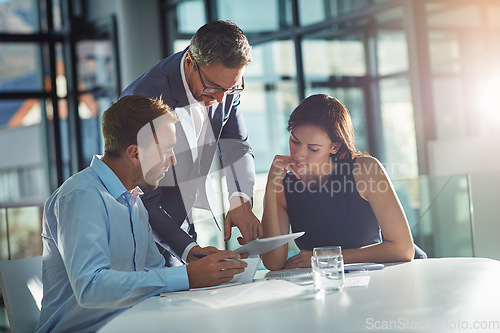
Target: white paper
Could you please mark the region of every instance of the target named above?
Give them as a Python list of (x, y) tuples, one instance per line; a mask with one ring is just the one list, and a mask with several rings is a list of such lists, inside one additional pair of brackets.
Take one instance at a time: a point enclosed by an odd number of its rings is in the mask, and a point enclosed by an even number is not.
[(368, 275), (360, 275), (358, 276), (351, 276), (345, 277), (344, 284), (344, 288), (359, 287), (367, 287), (369, 284), (370, 280), (370, 276)]
[(232, 280), (227, 283), (251, 283), (257, 270), (258, 266), (260, 262), (260, 258), (249, 258), (245, 259), (240, 259), (242, 260), (246, 262), (247, 262), (248, 266), (246, 268), (244, 272), (235, 275)]
[(268, 252), (297, 238), (303, 235), (306, 232), (298, 232), (295, 233), (273, 237), (258, 239), (248, 243), (240, 247), (234, 251), (241, 254), (246, 253), (250, 256), (253, 255), (263, 254)]
[(296, 296), (304, 292), (305, 288), (289, 282), (281, 280), (267, 280), (252, 283), (211, 290), (197, 291), (189, 294), (189, 300), (214, 309), (218, 308), (229, 307), (260, 302), (283, 299)]

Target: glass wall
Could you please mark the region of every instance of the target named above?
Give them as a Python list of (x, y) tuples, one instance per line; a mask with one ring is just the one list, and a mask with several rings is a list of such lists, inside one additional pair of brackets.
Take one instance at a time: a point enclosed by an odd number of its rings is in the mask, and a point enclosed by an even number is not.
[(256, 169), (257, 173), (267, 173), (275, 154), (286, 154), (288, 150), (288, 134), (286, 130), (289, 113), (298, 105), (296, 70), (296, 66), (294, 54), (294, 44), (289, 40), (280, 40), (256, 45), (253, 48), (253, 63), (248, 66), (245, 75), (246, 84), (245, 91), (241, 96), (241, 106), (250, 136), (250, 140), (255, 153), (259, 158), (255, 158)]
[(28, 213), (27, 207), (39, 209), (52, 191), (66, 179), (89, 164), (92, 155), (103, 151), (100, 135), (100, 115), (119, 94), (118, 74), (115, 48), (111, 36), (116, 35), (113, 19), (104, 20), (80, 29), (78, 34), (72, 34), (71, 30), (75, 22), (63, 19), (63, 12), (67, 15), (72, 12), (72, 2), (60, 0), (45, 1), (25, 0), (0, 1), (0, 143), (7, 157), (0, 160), (0, 207), (5, 218), (0, 227), (1, 251), (0, 256), (18, 258), (42, 253), (39, 243), (25, 238), (41, 232), (41, 213)]
[(48, 144), (46, 125), (49, 121), (46, 111), (52, 102), (50, 98), (51, 87), (50, 72), (48, 65), (48, 41), (36, 37), (44, 31), (47, 22), (39, 16), (39, 2), (32, 0), (0, 2), (0, 144), (4, 156), (0, 161), (0, 231), (0, 259), (23, 258), (41, 254), (41, 215), (40, 207), (50, 192), (51, 176), (49, 171)]
[(28, 258), (42, 254), (42, 244), (40, 224), (43, 211), (42, 207), (38, 206), (26, 206), (24, 207), (0, 208), (0, 260)]
[(470, 194), (470, 178), (466, 175), (454, 175), (437, 177), (421, 176), (416, 179), (395, 180), (394, 186), (406, 214), (416, 244), (423, 248), (429, 257), (469, 257), (474, 256), (474, 247), (472, 201)]
[(0, 33), (34, 33), (39, 31), (40, 27), (39, 17), (38, 13), (39, 9), (36, 0), (18, 0), (16, 1), (4, 1), (0, 2)]
[[(37, 92), (43, 91), (44, 84), (43, 67), (40, 56), (42, 51), (42, 44), (29, 42), (0, 42), (0, 93), (5, 96), (22, 92), (33, 93), (33, 98), (0, 99), (0, 142), (8, 158), (3, 158), (0, 162), (0, 185), (4, 190), (0, 195), (0, 202), (7, 202), (30, 201), (44, 195), (43, 189), (47, 188), (46, 177), (44, 173), (44, 155), (45, 147), (44, 132), (41, 128), (42, 118), (42, 100), (35, 98)], [(26, 30), (32, 30), (32, 27), (26, 24)], [(10, 10), (15, 10), (9, 6)]]
[(489, 1), (486, 6), (483, 2), (455, 4), (437, 1), (428, 1), (425, 6), (427, 33), (434, 100), (436, 131), (436, 137), (445, 140), (456, 140), (471, 137), (485, 137), (495, 135), (500, 127), (500, 119), (498, 111), (500, 107), (496, 97), (500, 88), (500, 64), (498, 60), (498, 55), (500, 51), (500, 3)]
[(390, 78), (380, 80), (379, 85), (380, 93), (381, 113), (385, 154), (384, 163), (388, 166), (387, 170), (393, 179), (405, 179), (416, 178), (418, 174), (415, 135), (415, 128), (409, 83), (407, 78)]
[(391, 0), (298, 0), (298, 5), (300, 17), (300, 25), (308, 25), (316, 23), (320, 23), (333, 17), (341, 17), (344, 15), (361, 11), (371, 7), (375, 5), (390, 1)]
[(301, 43), (301, 48), (303, 57), (305, 96), (321, 93), (334, 96), (346, 106), (350, 112), (355, 132), (357, 150), (366, 152), (370, 151), (368, 136), (369, 130), (367, 122), (367, 110), (366, 106), (367, 98), (367, 82), (366, 53), (365, 46), (360, 35), (336, 37), (331, 30), (321, 30), (323, 31), (305, 35)]
[(291, 1), (269, 0), (237, 1), (226, 0), (216, 0), (214, 4), (217, 12), (217, 19), (226, 20), (230, 20), (236, 23), (247, 34), (267, 34), (278, 31), (286, 27), (291, 21), (291, 13), (290, 8), (286, 6)]
[[(166, 38), (169, 42), (165, 43), (164, 49), (166, 50), (165, 56), (178, 52), (186, 48), (189, 44), (190, 38), (196, 31), (196, 30), (207, 22), (206, 17), (207, 19), (205, 1), (201, 0), (181, 1), (183, 2), (167, 1), (164, 5), (166, 9), (164, 10), (165, 16), (163, 25), (165, 28), (164, 33)], [(173, 2), (173, 4), (169, 4), (169, 2)]]
[(40, 57), (41, 48), (38, 43), (6, 42), (1, 44), (0, 63), (1, 82), (0, 89), (1, 92), (12, 92), (22, 90), (34, 91), (42, 89), (43, 85)]
[(78, 102), (78, 117), (80, 121), (80, 130), (82, 157), (82, 166), (89, 166), (94, 154), (104, 154), (103, 141), (101, 135), (101, 118), (103, 113), (119, 95), (117, 63), (115, 51), (112, 42), (109, 38), (109, 34), (113, 28), (113, 22), (107, 22), (103, 31), (104, 36), (95, 35), (92, 39), (88, 38), (80, 40), (76, 43), (77, 69), (77, 87), (79, 95)]

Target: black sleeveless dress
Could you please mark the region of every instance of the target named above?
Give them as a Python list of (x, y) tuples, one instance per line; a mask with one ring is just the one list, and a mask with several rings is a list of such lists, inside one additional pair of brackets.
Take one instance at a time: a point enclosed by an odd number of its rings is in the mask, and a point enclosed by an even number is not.
[(321, 186), (309, 187), (295, 177), (292, 173), (288, 173), (283, 180), (288, 215), (291, 226), (292, 232), (306, 231), (304, 235), (294, 240), (300, 250), (311, 250), (315, 247), (339, 245), (344, 249), (355, 248), (381, 242), (382, 237), (379, 225), (370, 204), (359, 195), (352, 171), (354, 161), (351, 162), (338, 162), (332, 176)]

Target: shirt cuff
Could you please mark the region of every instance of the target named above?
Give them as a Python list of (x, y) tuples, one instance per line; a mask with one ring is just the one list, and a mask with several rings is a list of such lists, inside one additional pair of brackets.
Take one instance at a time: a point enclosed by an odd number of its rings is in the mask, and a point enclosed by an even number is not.
[(174, 267), (170, 267), (165, 270), (167, 292), (172, 292), (182, 290), (189, 290), (189, 281), (187, 273), (187, 266), (185, 265)]
[(186, 247), (182, 255), (182, 258), (181, 258), (184, 263), (187, 263), (187, 257), (189, 253), (190, 250), (194, 247), (198, 245), (196, 242), (193, 242), (186, 246)]
[(239, 196), (247, 200), (252, 204), (252, 200), (246, 193), (240, 192), (235, 192), (232, 194), (231, 195), (229, 199), (230, 201), (233, 197), (238, 196)]

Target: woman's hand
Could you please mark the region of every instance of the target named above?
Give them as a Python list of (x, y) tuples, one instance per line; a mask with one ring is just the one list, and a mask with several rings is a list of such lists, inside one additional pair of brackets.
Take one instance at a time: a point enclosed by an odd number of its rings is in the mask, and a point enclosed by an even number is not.
[(298, 167), (291, 157), (282, 155), (276, 155), (271, 166), (268, 176), (268, 186), (272, 186), (275, 188), (279, 188), (282, 184), (283, 179), (288, 171), (294, 174), (297, 179), (300, 179), (300, 175), (298, 171)]
[[(262, 225), (264, 237), (270, 237), (288, 234), (290, 229), (290, 225), (286, 208), (286, 202), (283, 184), (283, 179), (288, 171), (292, 172), (296, 177), (300, 176), (296, 169), (296, 165), (290, 156), (276, 155), (270, 168), (264, 198), (264, 206), (262, 218)], [(262, 262), (264, 263), (265, 267), (271, 270), (275, 270), (282, 269), (287, 258), (288, 250), (288, 244), (285, 244), (273, 250), (261, 255)]]
[(311, 267), (311, 263), (312, 251), (308, 250), (301, 250), (298, 254), (290, 258), (286, 261), (284, 265), (284, 269), (299, 268), (304, 268)]

